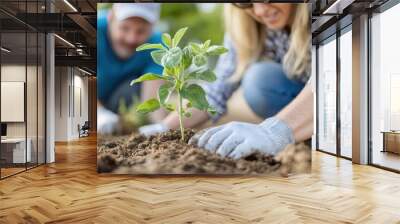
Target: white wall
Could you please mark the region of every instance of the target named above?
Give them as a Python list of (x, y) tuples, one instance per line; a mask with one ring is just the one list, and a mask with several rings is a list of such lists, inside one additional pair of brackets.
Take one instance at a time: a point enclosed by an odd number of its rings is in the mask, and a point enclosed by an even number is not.
[(69, 67), (56, 67), (56, 75), (55, 108), (56, 129), (55, 138), (56, 141), (68, 141), (76, 139), (79, 137), (78, 129), (78, 125), (83, 125), (85, 121), (88, 121), (88, 78), (81, 72), (78, 69)]
[(68, 69), (67, 67), (56, 67), (55, 70), (55, 141), (64, 141), (68, 140), (68, 115), (69, 117), (68, 110), (69, 107), (68, 102), (69, 98), (68, 93), (69, 82)]
[[(3, 64), (1, 67), (1, 81), (18, 82), (24, 82), (26, 85), (26, 108), (24, 104), (19, 112), (24, 113), (26, 112), (27, 118), (24, 122), (6, 122), (7, 126), (7, 137), (12, 138), (24, 138), (25, 134), (29, 140), (31, 150), (32, 160), (34, 163), (38, 157), (40, 163), (44, 163), (45, 138), (44, 140), (45, 131), (44, 101), (45, 97), (44, 82), (44, 75), (42, 72), (42, 66), (37, 66), (39, 67), (29, 65), (27, 66), (19, 64)], [(2, 111), (13, 112), (8, 110), (14, 110), (9, 107), (1, 107)], [(21, 90), (23, 95), (24, 91), (25, 90)], [(2, 98), (7, 96), (2, 95)]]
[[(26, 69), (25, 65), (2, 65), (1, 68), (1, 81), (18, 81), (25, 82), (25, 73), (26, 73), (25, 69)], [(7, 124), (7, 136), (10, 137), (25, 137), (25, 122), (13, 122)], [(6, 110), (6, 108), (1, 108), (1, 110)]]
[[(77, 126), (78, 124), (83, 125), (85, 121), (88, 121), (88, 77), (83, 77), (81, 72), (77, 76), (75, 72), (74, 80), (74, 86), (75, 86), (74, 90), (75, 108), (74, 106), (75, 114), (74, 118), (72, 121), (72, 127), (74, 127), (72, 130), (73, 136), (78, 136), (78, 131)], [(76, 72), (77, 70), (74, 71)]]
[[(1, 65), (1, 81), (8, 82), (6, 81), (16, 82), (14, 81), (21, 82), (26, 82), (25, 78), (26, 74), (26, 70), (28, 73), (28, 81), (30, 86), (32, 85), (36, 86), (36, 80), (32, 80), (30, 76), (32, 73), (36, 74), (36, 67), (32, 66), (28, 66), (15, 64), (10, 64), (6, 65)], [(36, 88), (27, 88), (27, 106), (31, 107), (30, 109), (27, 109), (29, 113), (27, 113), (27, 119), (29, 123), (28, 126), (28, 138), (30, 134), (30, 130), (36, 130), (36, 123), (37, 117), (36, 113), (30, 113), (33, 111), (36, 111), (37, 102), (36, 101)], [(25, 130), (26, 122), (7, 122), (7, 133), (8, 137), (25, 137)], [(7, 110), (7, 108), (1, 108), (1, 110)]]

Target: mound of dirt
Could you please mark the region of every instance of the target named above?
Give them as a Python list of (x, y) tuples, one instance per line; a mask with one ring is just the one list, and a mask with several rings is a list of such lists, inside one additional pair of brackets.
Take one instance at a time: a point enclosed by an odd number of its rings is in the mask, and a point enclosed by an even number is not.
[(100, 139), (98, 147), (98, 172), (109, 172), (123, 174), (262, 174), (279, 173), (284, 175), (294, 172), (305, 172), (309, 171), (311, 163), (311, 153), (309, 148), (303, 144), (289, 146), (276, 157), (257, 152), (246, 157), (236, 160), (229, 158), (222, 157), (215, 153), (187, 144), (188, 140), (194, 135), (194, 131), (190, 130), (186, 130), (184, 143), (180, 139), (180, 131), (171, 131), (146, 138), (144, 136), (135, 134), (130, 136), (116, 137), (109, 137), (105, 139)]

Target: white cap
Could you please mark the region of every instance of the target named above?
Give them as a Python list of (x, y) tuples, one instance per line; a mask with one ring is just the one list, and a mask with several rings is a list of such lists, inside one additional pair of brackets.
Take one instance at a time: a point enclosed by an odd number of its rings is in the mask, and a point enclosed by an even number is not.
[(159, 19), (160, 15), (160, 4), (156, 3), (114, 3), (113, 6), (114, 15), (117, 20), (121, 21), (131, 17), (139, 17), (144, 19), (152, 24), (156, 23)]

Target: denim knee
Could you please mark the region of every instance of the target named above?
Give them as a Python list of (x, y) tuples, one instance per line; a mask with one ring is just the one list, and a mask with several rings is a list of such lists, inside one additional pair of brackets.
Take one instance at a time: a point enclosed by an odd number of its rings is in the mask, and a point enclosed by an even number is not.
[(241, 83), (245, 100), (252, 110), (254, 112), (260, 117), (265, 118), (273, 116), (294, 99), (304, 86), (304, 84), (298, 83), (288, 79), (282, 67), (282, 65), (274, 62), (259, 62), (251, 65), (246, 71)]

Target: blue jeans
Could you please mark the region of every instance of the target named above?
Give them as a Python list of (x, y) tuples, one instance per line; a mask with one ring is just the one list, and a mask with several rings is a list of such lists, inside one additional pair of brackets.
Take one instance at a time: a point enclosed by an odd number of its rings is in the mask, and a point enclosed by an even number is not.
[(251, 65), (245, 73), (241, 83), (243, 90), (245, 100), (252, 110), (256, 114), (264, 119), (273, 116), (291, 102), (299, 93), (306, 84), (288, 79), (283, 70), (282, 65), (274, 62), (259, 62)]

